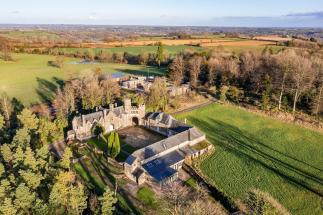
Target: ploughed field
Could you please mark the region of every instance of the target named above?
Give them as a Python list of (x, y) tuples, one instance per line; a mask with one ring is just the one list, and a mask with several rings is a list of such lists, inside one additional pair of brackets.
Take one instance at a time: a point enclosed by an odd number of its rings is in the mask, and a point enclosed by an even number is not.
[[(5, 62), (0, 59), (0, 92), (6, 92), (11, 97), (15, 97), (26, 105), (39, 102), (45, 102), (52, 99), (57, 87), (65, 80), (69, 78), (85, 75), (93, 72), (94, 68), (101, 68), (104, 73), (111, 73), (122, 72), (128, 74), (139, 74), (146, 75), (148, 71), (148, 67), (137, 65), (107, 63), (89, 64), (82, 64), (74, 63), (82, 60), (80, 59), (66, 58), (62, 69), (51, 66), (48, 65), (48, 61), (55, 61), (55, 56), (23, 54), (13, 54), (14, 62)], [(149, 68), (150, 75), (160, 75), (164, 74), (165, 69), (158, 69), (154, 67)]]
[(187, 113), (182, 114), (176, 117), (182, 119), (186, 118), (189, 123), (194, 125), (206, 133), (208, 140), (215, 145), (215, 152), (200, 164), (200, 168), (204, 175), (220, 190), (234, 200), (243, 199), (246, 193), (253, 189), (258, 189), (269, 193), (281, 203), (293, 214), (322, 214), (323, 176), (323, 134), (293, 125), (265, 117), (259, 116), (229, 105), (224, 105), (215, 104)]

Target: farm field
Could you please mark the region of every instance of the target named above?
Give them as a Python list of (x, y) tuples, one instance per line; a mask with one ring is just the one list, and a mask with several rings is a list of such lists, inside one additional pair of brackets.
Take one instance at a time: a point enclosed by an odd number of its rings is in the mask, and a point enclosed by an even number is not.
[(53, 32), (41, 31), (34, 30), (32, 31), (0, 31), (0, 36), (1, 36), (12, 39), (27, 39), (34, 38), (32, 39), (38, 38), (42, 38), (42, 37), (55, 39), (59, 39), (60, 37), (59, 35)]
[[(137, 55), (143, 52), (152, 53), (156, 53), (157, 49), (157, 46), (147, 46), (144, 45), (140, 46), (133, 46), (123, 47), (103, 48), (93, 48), (94, 52), (97, 53), (101, 50), (105, 50), (111, 53), (121, 53), (126, 52), (130, 54)], [(180, 52), (182, 52), (187, 49), (189, 49), (193, 51), (201, 52), (207, 50), (206, 48), (194, 46), (184, 45), (179, 45), (169, 46), (165, 45), (164, 48), (165, 53), (167, 53), (171, 55), (175, 55)], [(76, 53), (76, 51), (83, 51), (89, 50), (86, 48), (63, 48), (62, 50), (66, 52), (67, 53)]]
[[(235, 52), (233, 53), (239, 54), (245, 51), (250, 51), (261, 52), (266, 48), (266, 46), (258, 46), (253, 45), (245, 46), (237, 46), (231, 45), (233, 46), (219, 46), (222, 48), (230, 52)], [(274, 53), (276, 53), (280, 51), (286, 47), (280, 46), (267, 46), (269, 48), (271, 48), (272, 49)], [(210, 46), (209, 48), (211, 48)]]
[[(55, 60), (55, 56), (21, 54), (14, 54), (13, 57), (15, 61), (13, 62), (5, 62), (0, 59), (0, 92), (6, 92), (11, 97), (15, 97), (26, 105), (29, 105), (33, 103), (41, 102), (52, 99), (53, 93), (58, 85), (64, 80), (73, 77), (75, 77), (91, 73), (97, 67), (101, 68), (103, 72), (109, 73), (122, 72), (130, 74), (147, 74), (148, 70), (148, 67), (138, 65), (120, 64), (107, 63), (97, 64), (74, 64), (70, 62), (80, 61), (80, 59), (66, 58), (63, 69), (56, 68), (48, 65), (48, 60)], [(149, 68), (150, 75), (160, 75), (164, 74), (165, 69)]]
[[(284, 47), (271, 44), (273, 43), (264, 42), (257, 44), (252, 41), (252, 43), (247, 43), (243, 44), (243, 42), (223, 43), (213, 43), (206, 47), (195, 46), (183, 45), (168, 46), (164, 46), (165, 53), (175, 56), (177, 54), (186, 50), (190, 50), (196, 52), (206, 52), (210, 51), (215, 48), (220, 47), (226, 50), (231, 52), (240, 53), (244, 51), (257, 51), (261, 52), (266, 46), (271, 48), (275, 52), (279, 51)], [(125, 47), (101, 48), (92, 48), (95, 54), (102, 50), (105, 50), (111, 53), (122, 53), (126, 52), (133, 55), (137, 55), (144, 52), (151, 53), (156, 53), (157, 49), (157, 46), (129, 46)], [(77, 52), (85, 52), (89, 48), (61, 48), (65, 53), (69, 53), (74, 54)]]
[(207, 43), (220, 42), (240, 41), (244, 41), (246, 39), (236, 38), (217, 37), (219, 36), (215, 37), (194, 38), (188, 39), (175, 39), (167, 37), (165, 38), (162, 37), (158, 38), (159, 37), (145, 38), (145, 37), (137, 39), (131, 40), (120, 41), (101, 43), (82, 43), (87, 47), (92, 47), (96, 45), (101, 47), (103, 48), (112, 47), (116, 47), (123, 46), (121, 47), (132, 46), (142, 46), (153, 45), (159, 42), (161, 42), (165, 45), (169, 46), (184, 45), (194, 45)]
[(204, 108), (176, 116), (180, 119), (186, 118), (189, 123), (196, 126), (206, 133), (208, 140), (214, 144), (215, 148), (215, 152), (200, 164), (200, 168), (203, 173), (214, 185), (234, 200), (242, 199), (249, 190), (258, 189), (269, 193), (281, 203), (293, 214), (322, 214), (323, 171), (322, 173), (323, 161), (322, 153), (323, 149), (323, 134), (265, 117), (259, 116), (229, 105), (224, 105), (214, 104)]
[(203, 47), (212, 47), (221, 45), (224, 46), (259, 46), (271, 46), (277, 44), (273, 42), (264, 41), (250, 40), (242, 40), (240, 41), (217, 41), (208, 43), (204, 43), (200, 45)]

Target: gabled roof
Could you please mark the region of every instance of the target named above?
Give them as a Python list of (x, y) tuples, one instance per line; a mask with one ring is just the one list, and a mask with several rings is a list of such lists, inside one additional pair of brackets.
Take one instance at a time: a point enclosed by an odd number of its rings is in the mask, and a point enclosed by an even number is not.
[(203, 136), (205, 135), (199, 131), (195, 128), (191, 128), (185, 131), (169, 137), (165, 139), (150, 145), (144, 148), (138, 150), (133, 153), (132, 155), (136, 157), (140, 160), (145, 160), (166, 150), (169, 149), (177, 147), (182, 143), (189, 140), (193, 140)]
[(77, 124), (80, 125), (82, 124), (82, 116), (84, 119), (86, 124), (88, 122), (93, 123), (96, 119), (96, 121), (100, 121), (104, 116), (104, 110), (107, 112), (107, 116), (110, 113), (114, 113), (115, 115), (119, 117), (123, 114), (125, 113), (124, 108), (123, 106), (118, 106), (120, 107), (113, 108), (113, 110), (108, 109), (101, 110), (97, 112), (92, 113), (80, 116), (74, 118), (75, 121), (76, 119)]
[(176, 172), (177, 171), (170, 167), (171, 166), (184, 160), (185, 159), (177, 150), (155, 159), (143, 165), (143, 168), (153, 177), (158, 181), (162, 181), (167, 178), (175, 174)]

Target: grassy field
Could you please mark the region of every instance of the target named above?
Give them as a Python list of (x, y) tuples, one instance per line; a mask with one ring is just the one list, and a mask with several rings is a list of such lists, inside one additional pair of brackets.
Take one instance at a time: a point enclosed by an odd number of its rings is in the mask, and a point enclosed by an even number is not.
[(322, 214), (323, 172), (322, 173), (323, 161), (323, 135), (319, 133), (290, 124), (285, 123), (265, 117), (261, 117), (232, 106), (216, 104), (188, 113), (177, 116), (180, 119), (187, 118), (188, 122), (199, 127), (202, 131), (206, 133), (207, 137), (215, 146), (215, 152), (200, 164), (201, 171), (221, 190), (230, 197), (235, 200), (243, 198), (248, 191), (255, 188), (269, 193), (294, 214)]
[[(59, 84), (64, 80), (71, 77), (75, 77), (91, 73), (97, 67), (101, 68), (103, 72), (108, 73), (123, 72), (129, 74), (147, 74), (148, 68), (140, 65), (116, 64), (111, 63), (95, 64), (72, 64), (71, 61), (79, 61), (79, 59), (67, 58), (63, 69), (56, 68), (48, 65), (48, 60), (55, 60), (55, 57), (51, 56), (41, 55), (15, 54), (13, 57), (15, 61), (13, 62), (5, 62), (0, 59), (0, 92), (6, 92), (11, 97), (15, 97), (26, 105), (33, 103), (41, 102), (52, 99), (53, 93)], [(166, 69), (149, 68), (150, 73), (152, 75), (163, 75)]]
[(58, 39), (61, 37), (57, 34), (52, 32), (33, 30), (29, 31), (0, 31), (0, 36), (3, 36), (12, 39), (32, 39), (45, 38)]
[[(95, 53), (97, 53), (101, 50), (105, 50), (111, 53), (121, 53), (126, 52), (130, 54), (137, 55), (143, 52), (152, 53), (156, 53), (157, 51), (157, 46), (127, 46), (129, 47), (124, 47), (104, 48), (95, 48), (93, 49)], [(173, 46), (164, 46), (164, 51), (169, 54), (171, 55), (175, 55), (180, 52), (182, 52), (187, 49), (199, 52), (201, 52), (208, 49), (200, 47), (195, 46), (181, 45), (175, 45)], [(66, 54), (67, 53), (74, 53), (77, 51), (83, 52), (89, 49), (85, 48), (64, 48), (61, 50), (64, 50)]]
[[(203, 51), (207, 52), (215, 48), (219, 47), (219, 46), (228, 51), (237, 53), (238, 54), (242, 52), (247, 50), (254, 51), (258, 51), (260, 52), (264, 50), (266, 46), (264, 45), (233, 45), (235, 44), (228, 45), (222, 44), (224, 45), (214, 44), (213, 46), (207, 47), (190, 46), (184, 45), (169, 46), (165, 46), (165, 52), (173, 56), (185, 50), (190, 50), (198, 52), (203, 52)], [(120, 53), (127, 52), (134, 55), (137, 55), (144, 52), (151, 53), (156, 53), (157, 49), (157, 46), (130, 46), (128, 47), (103, 48), (93, 48), (94, 52), (97, 53), (101, 50), (105, 50), (111, 53)], [(85, 48), (63, 48), (64, 52), (67, 53), (75, 53), (78, 51), (82, 53), (89, 49)], [(282, 49), (284, 47), (278, 46), (273, 46), (271, 45), (267, 47), (271, 47), (274, 52), (276, 52)]]

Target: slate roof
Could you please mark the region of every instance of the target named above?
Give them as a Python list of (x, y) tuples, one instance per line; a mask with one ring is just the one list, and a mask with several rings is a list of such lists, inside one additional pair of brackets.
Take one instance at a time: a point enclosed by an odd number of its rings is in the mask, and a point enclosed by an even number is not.
[(143, 165), (143, 168), (154, 178), (158, 181), (162, 181), (167, 178), (172, 176), (173, 175), (177, 172), (176, 170), (170, 167), (171, 166), (184, 160), (185, 159), (183, 155), (181, 155), (177, 150), (155, 159)]
[[(151, 112), (146, 114), (146, 119), (151, 119), (158, 122), (163, 124), (167, 127), (171, 129), (174, 128), (183, 127), (190, 128), (190, 127), (181, 122), (178, 121), (170, 115), (162, 112)], [(179, 131), (181, 132), (185, 130), (186, 129)]]
[(138, 150), (133, 153), (133, 156), (137, 157), (140, 160), (148, 159), (149, 158), (164, 151), (168, 149), (173, 148), (188, 140), (188, 139), (193, 140), (203, 136), (205, 135), (203, 134), (195, 128), (191, 128), (185, 131), (169, 137), (166, 139), (160, 141)]
[[(76, 119), (77, 125), (82, 125), (82, 116), (87, 124), (87, 122), (93, 123), (95, 120), (98, 121), (102, 118), (104, 117), (104, 113), (102, 109), (101, 111), (96, 112), (80, 116), (74, 118)], [(112, 112), (118, 116), (120, 116), (125, 113), (124, 108), (123, 106), (118, 106), (120, 107), (113, 108)], [(107, 114), (112, 111), (109, 109), (104, 109), (107, 110)]]

